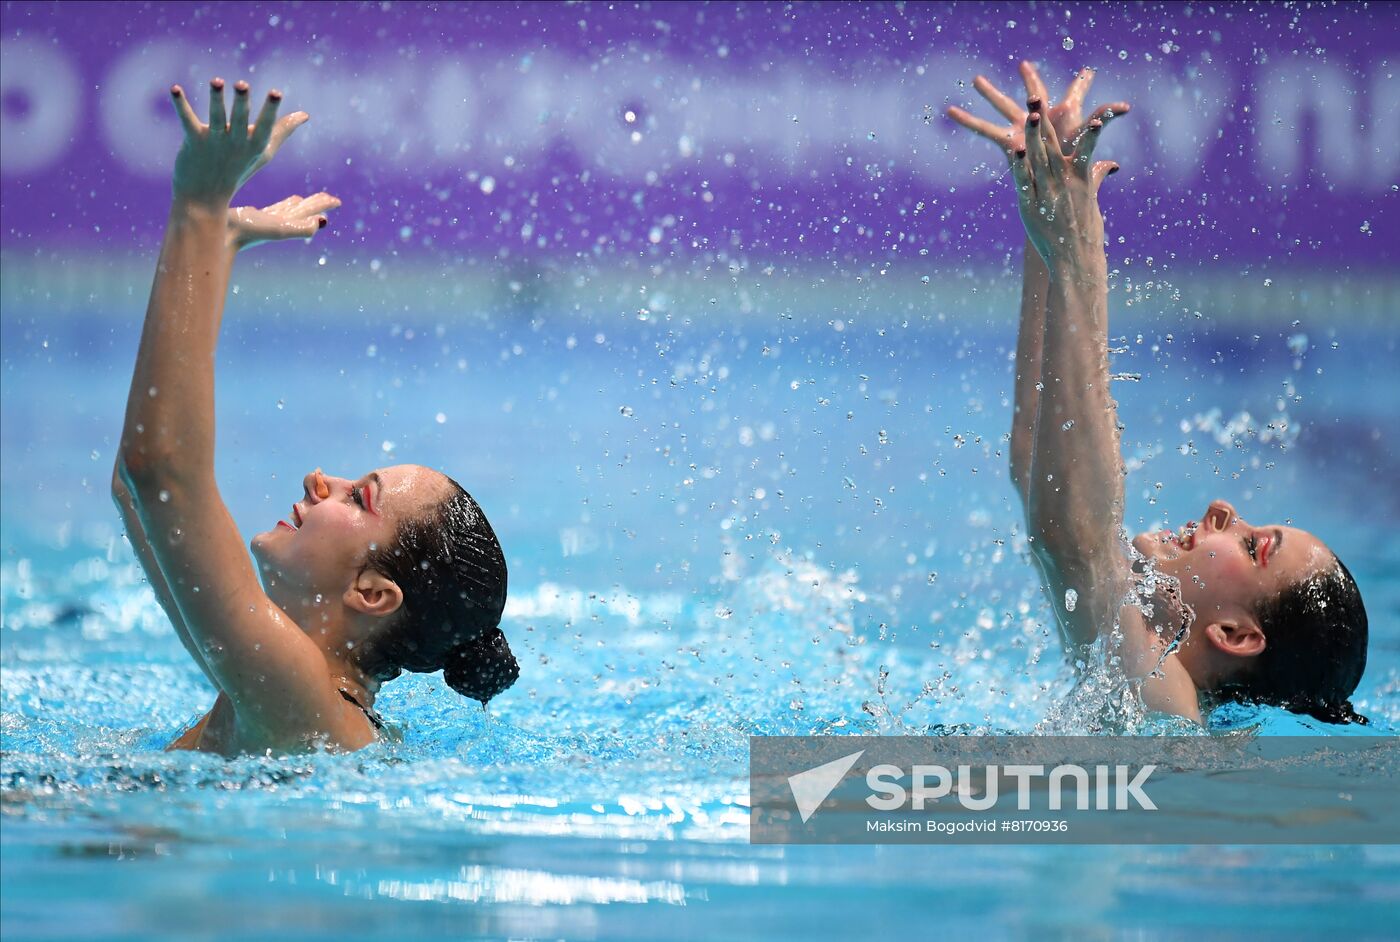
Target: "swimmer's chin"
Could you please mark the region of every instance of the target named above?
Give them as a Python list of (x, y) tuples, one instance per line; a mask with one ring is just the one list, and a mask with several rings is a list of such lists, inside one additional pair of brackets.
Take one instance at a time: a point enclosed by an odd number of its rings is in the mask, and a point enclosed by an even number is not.
[(1155, 562), (1176, 559), (1180, 554), (1180, 549), (1178, 544), (1170, 538), (1164, 539), (1161, 533), (1145, 532), (1134, 537), (1131, 542), (1133, 549), (1148, 561)]
[(249, 543), (249, 547), (252, 553), (257, 560), (260, 568), (266, 568), (268, 563), (266, 554), (270, 546), (277, 541), (292, 535), (296, 531), (284, 530), (280, 524), (271, 529), (254, 534)]

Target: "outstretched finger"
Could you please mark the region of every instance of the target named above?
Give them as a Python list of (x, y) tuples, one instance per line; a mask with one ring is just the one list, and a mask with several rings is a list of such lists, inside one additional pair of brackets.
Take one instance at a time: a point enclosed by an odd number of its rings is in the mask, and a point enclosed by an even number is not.
[(1009, 150), (1013, 141), (1013, 133), (1011, 128), (1004, 126), (999, 126), (989, 121), (977, 117), (955, 106), (950, 106), (947, 110), (948, 116), (956, 122), (980, 135)]
[(227, 114), (224, 98), (224, 81), (216, 76), (210, 83), (209, 115), (208, 122), (211, 131), (220, 132), (226, 132), (228, 127)]
[(1110, 161), (1100, 161), (1093, 166), (1091, 174), (1091, 178), (1095, 191), (1099, 188), (1106, 177), (1119, 171), (1120, 167), (1116, 162)]
[(199, 134), (203, 127), (179, 84), (172, 86), (171, 91), (172, 100), (182, 125), (187, 136), (194, 136)]
[(1047, 168), (1053, 174), (1063, 174), (1066, 165), (1062, 155), (1062, 147), (1053, 120), (1043, 120), (1039, 122), (1041, 135), (1043, 134)]
[(1035, 187), (1027, 157), (1027, 150), (1023, 148), (1018, 150), (1012, 155), (1011, 164), (1013, 176), (1017, 189), (1018, 199), (1024, 205), (1029, 205), (1035, 194)]
[(296, 112), (279, 120), (273, 128), (267, 145), (268, 155), (270, 157), (277, 152), (285, 141), (292, 133), (309, 119), (309, 115), (305, 112)]
[(230, 132), (248, 135), (249, 97), (249, 86), (247, 82), (240, 80), (234, 86), (235, 96), (229, 121)]
[(323, 191), (312, 195), (303, 200), (295, 206), (288, 215), (293, 218), (302, 218), (307, 216), (323, 214), (329, 211), (341, 207), (340, 199)]
[(1032, 111), (1027, 116), (1025, 130), (1025, 148), (1027, 155), (1025, 159), (1029, 167), (1032, 177), (1038, 180), (1044, 180), (1049, 171), (1049, 165), (1046, 150), (1046, 143), (1041, 133), (1041, 125), (1046, 123), (1038, 111)]
[(1089, 118), (1100, 120), (1106, 125), (1112, 120), (1125, 114), (1131, 110), (1131, 106), (1126, 100), (1098, 106)]
[(974, 78), (974, 88), (995, 108), (1006, 118), (1011, 122), (1018, 123), (1022, 120), (1024, 112), (1020, 105), (1002, 92), (984, 76), (979, 75)]
[(1038, 98), (1043, 102), (1048, 102), (1050, 98), (1048, 91), (1035, 65), (1026, 59), (1021, 61), (1019, 68), (1028, 96), (1032, 98)]
[(264, 217), (254, 220), (241, 219), (240, 240), (243, 246), (255, 245), (263, 242), (312, 237), (327, 224), (326, 216), (317, 216), (304, 219), (288, 219), (284, 217)]
[(274, 89), (269, 92), (261, 109), (252, 136), (252, 141), (256, 147), (261, 148), (266, 146), (274, 129), (277, 119), (277, 113), (282, 97), (280, 91)]
[(1087, 175), (1103, 126), (1103, 122), (1097, 119), (1090, 119), (1076, 139), (1073, 155), (1073, 162), (1077, 171), (1082, 175)]
[(299, 195), (291, 195), (276, 203), (261, 208), (263, 212), (275, 214), (282, 214), (303, 202), (303, 198)]
[(1074, 105), (1082, 105), (1085, 97), (1094, 80), (1095, 73), (1092, 68), (1084, 67), (1079, 72), (1069, 86), (1064, 97), (1064, 103)]

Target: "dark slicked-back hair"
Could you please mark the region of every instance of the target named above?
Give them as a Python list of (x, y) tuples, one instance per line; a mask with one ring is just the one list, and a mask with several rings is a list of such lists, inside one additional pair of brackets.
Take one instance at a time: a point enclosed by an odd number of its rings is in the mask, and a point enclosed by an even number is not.
[(391, 545), (373, 548), (366, 565), (396, 582), (403, 591), (403, 604), (393, 620), (366, 644), (361, 664), (382, 682), (395, 678), (404, 670), (427, 673), (443, 670), (446, 683), (459, 693), (484, 704), (516, 682), (520, 669), (499, 626), (506, 598), (507, 569), (502, 549), (485, 515), (473, 498), (449, 477), (451, 493), (424, 517), (402, 521)]
[(1348, 568), (1334, 556), (1331, 564), (1260, 604), (1255, 615), (1265, 636), (1265, 648), (1244, 677), (1222, 693), (1235, 700), (1271, 704), (1330, 723), (1368, 723), (1368, 719), (1355, 711), (1349, 700), (1365, 670), (1368, 639), (1368, 620), (1360, 592)]

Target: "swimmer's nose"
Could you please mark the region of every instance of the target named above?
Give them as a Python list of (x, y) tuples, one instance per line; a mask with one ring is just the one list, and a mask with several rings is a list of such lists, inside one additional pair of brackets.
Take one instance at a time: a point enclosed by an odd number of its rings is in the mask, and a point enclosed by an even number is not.
[(319, 467), (303, 479), (304, 491), (308, 499), (314, 495), (317, 500), (326, 500), (330, 495), (330, 490)]
[(1216, 500), (1211, 502), (1202, 522), (1203, 526), (1218, 531), (1224, 531), (1239, 517), (1233, 506), (1224, 500)]

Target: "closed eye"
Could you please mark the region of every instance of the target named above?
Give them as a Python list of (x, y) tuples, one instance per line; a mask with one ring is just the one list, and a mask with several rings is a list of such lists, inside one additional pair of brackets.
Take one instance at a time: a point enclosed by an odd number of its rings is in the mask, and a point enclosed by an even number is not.
[(365, 504), (362, 492), (359, 487), (352, 487), (351, 491), (351, 495), (354, 500), (361, 508), (365, 508)]
[(1251, 558), (1257, 561), (1257, 538), (1253, 535), (1243, 538), (1244, 547)]

